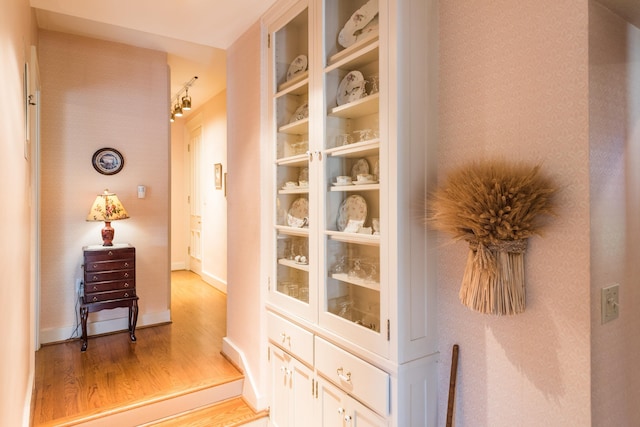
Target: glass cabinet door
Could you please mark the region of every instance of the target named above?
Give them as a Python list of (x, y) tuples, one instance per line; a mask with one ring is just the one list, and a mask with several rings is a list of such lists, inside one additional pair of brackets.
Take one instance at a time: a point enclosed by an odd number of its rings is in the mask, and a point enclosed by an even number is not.
[(313, 184), (310, 180), (308, 151), (310, 134), (309, 119), (309, 60), (310, 56), (309, 31), (309, 7), (302, 1), (284, 17), (280, 26), (269, 33), (273, 45), (271, 63), (272, 122), (275, 142), (274, 186), (275, 203), (273, 239), (275, 258), (273, 267), (275, 282), (270, 285), (271, 300), (295, 314), (313, 321), (313, 311), (309, 308), (317, 304), (314, 282), (310, 277), (310, 267), (315, 262), (310, 255), (310, 247), (316, 240), (311, 236), (310, 227), (316, 219), (310, 209), (310, 189)]
[(324, 219), (324, 254), (326, 260), (319, 312), (320, 325), (366, 348), (384, 354), (387, 348), (387, 310), (381, 299), (381, 240), (380, 218), (384, 213), (380, 205), (380, 194), (384, 179), (380, 172), (381, 148), (384, 144), (380, 132), (380, 97), (378, 15), (377, 1), (325, 0), (323, 13), (324, 49), (323, 85), (324, 89), (324, 147), (323, 176), (325, 193), (323, 213)]

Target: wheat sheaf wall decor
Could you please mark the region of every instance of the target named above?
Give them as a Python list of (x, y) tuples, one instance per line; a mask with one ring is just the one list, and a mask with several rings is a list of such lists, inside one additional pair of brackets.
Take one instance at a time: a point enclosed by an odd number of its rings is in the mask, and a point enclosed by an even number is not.
[(468, 241), (469, 251), (459, 294), (462, 304), (481, 313), (499, 315), (511, 315), (523, 312), (525, 307), (524, 255), (529, 237), (539, 233), (544, 224), (543, 217), (553, 215), (553, 199), (556, 189), (550, 179), (542, 175), (540, 165), (534, 166), (502, 160), (492, 160), (468, 164), (452, 172), (429, 197), (427, 223), (433, 228), (450, 234), (454, 239)]

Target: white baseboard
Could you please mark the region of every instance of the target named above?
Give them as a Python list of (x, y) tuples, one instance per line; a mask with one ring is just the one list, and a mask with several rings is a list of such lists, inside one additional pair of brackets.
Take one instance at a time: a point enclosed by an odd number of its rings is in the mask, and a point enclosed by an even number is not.
[(243, 372), (245, 379), (243, 386), (243, 397), (252, 408), (258, 411), (266, 409), (268, 405), (266, 397), (260, 394), (258, 390), (253, 376), (244, 356), (244, 354), (228, 337), (224, 337), (222, 344), (222, 353), (238, 367)]
[(207, 273), (203, 271), (201, 274), (201, 278), (208, 284), (219, 290), (225, 294), (227, 294), (227, 282), (219, 278), (214, 275)]
[[(128, 311), (122, 308), (123, 317), (101, 321), (87, 322), (87, 335), (97, 335), (128, 330)], [(77, 338), (81, 336), (81, 327), (69, 326), (68, 327), (44, 329), (40, 331), (40, 342), (44, 344), (64, 341), (73, 338)], [(140, 314), (137, 323), (137, 327), (145, 326), (149, 326), (166, 323), (171, 321), (171, 313), (169, 309), (162, 312)]]
[(186, 263), (183, 261), (179, 262), (172, 262), (171, 265), (171, 271), (184, 270), (186, 269)]

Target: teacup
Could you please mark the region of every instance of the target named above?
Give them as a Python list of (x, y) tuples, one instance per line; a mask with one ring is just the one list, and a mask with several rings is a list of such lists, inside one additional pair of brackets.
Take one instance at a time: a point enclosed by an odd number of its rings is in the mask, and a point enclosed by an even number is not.
[(308, 181), (304, 180), (301, 180), (297, 183), (299, 183), (299, 187), (302, 188), (308, 188)]
[(360, 182), (366, 182), (373, 181), (373, 175), (369, 174), (358, 174), (357, 177), (357, 181)]
[(289, 181), (285, 183), (285, 188), (289, 189), (293, 189), (297, 187), (297, 183), (292, 181)]
[(336, 183), (339, 185), (347, 185), (352, 183), (352, 178), (349, 176), (337, 176), (336, 179)]

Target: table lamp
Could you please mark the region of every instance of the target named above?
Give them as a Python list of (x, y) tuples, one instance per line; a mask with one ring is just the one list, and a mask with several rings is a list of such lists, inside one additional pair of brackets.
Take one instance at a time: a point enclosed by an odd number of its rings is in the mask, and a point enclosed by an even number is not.
[(107, 188), (105, 191), (97, 196), (86, 219), (88, 221), (104, 221), (105, 225), (101, 233), (103, 241), (103, 246), (113, 246), (114, 230), (111, 226), (111, 221), (120, 220), (129, 218), (127, 212), (115, 193), (110, 193)]

